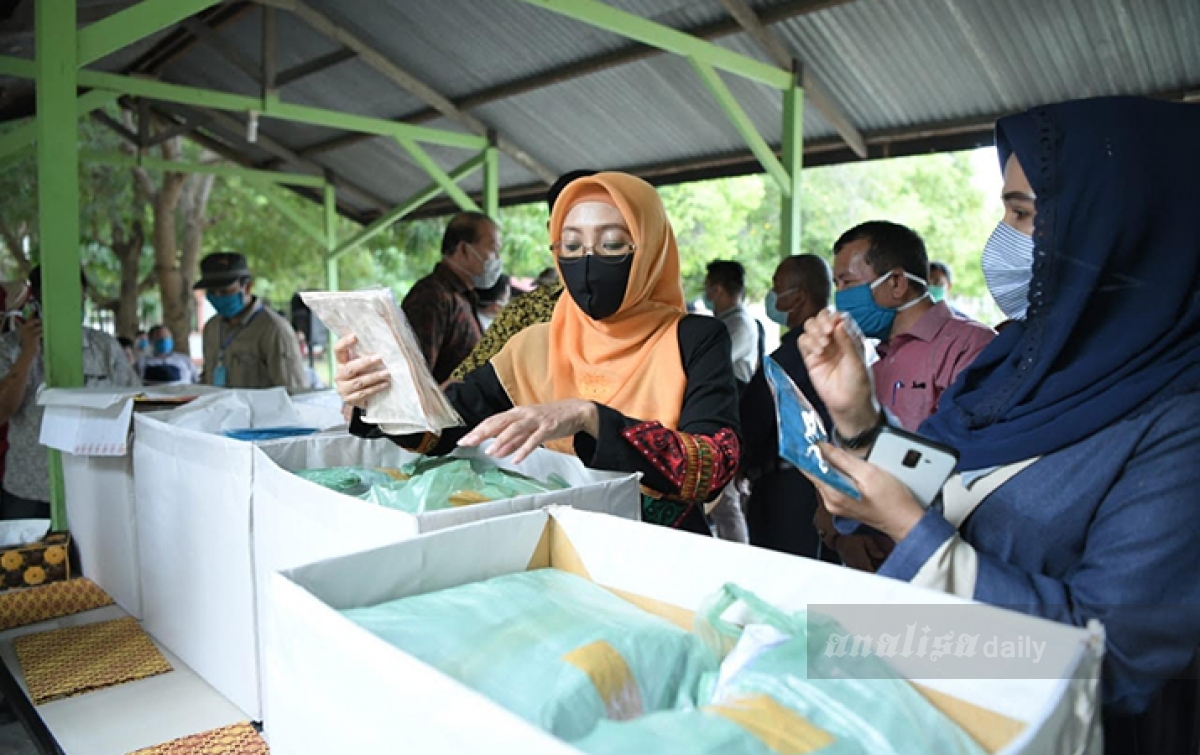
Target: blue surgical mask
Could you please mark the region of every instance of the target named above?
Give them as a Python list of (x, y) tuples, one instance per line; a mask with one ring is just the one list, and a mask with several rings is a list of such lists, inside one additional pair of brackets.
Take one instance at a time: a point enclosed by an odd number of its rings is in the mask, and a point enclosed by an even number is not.
[[(839, 291), (835, 294), (835, 303), (837, 310), (848, 313), (866, 337), (883, 340), (888, 337), (897, 313), (906, 310), (921, 300), (923, 296), (894, 309), (880, 306), (874, 299), (872, 292), (890, 276), (889, 271), (869, 284), (865, 283)], [(909, 273), (905, 273), (906, 278), (925, 286), (925, 281)]]
[(711, 312), (715, 314), (716, 312), (715, 306), (710, 297), (706, 294), (702, 296), (702, 302), (705, 308)]
[(931, 301), (935, 302), (935, 303), (943, 301), (945, 297), (945, 287), (937, 285), (929, 285), (928, 291)]
[(156, 339), (153, 342), (154, 354), (161, 356), (172, 353), (174, 349), (174, 342), (172, 337), (167, 337)]
[(148, 350), (150, 346), (148, 339), (144, 338), (141, 338), (136, 341), (135, 345), (137, 350), (144, 352)]
[(981, 258), (981, 264), (987, 288), (1005, 316), (1012, 320), (1024, 320), (1028, 309), (1028, 296), (1033, 274), (1033, 264), (1034, 242), (1032, 237), (1013, 228), (1001, 221), (986, 243)]
[[(765, 303), (766, 314), (771, 321), (783, 327), (788, 327), (788, 312), (778, 309), (778, 296), (774, 290), (770, 290), (767, 295)], [(789, 293), (796, 289), (790, 289), (783, 294)]]
[(207, 293), (206, 298), (220, 316), (227, 318), (231, 318), (235, 317), (245, 309), (246, 305), (244, 294), (240, 291), (230, 294), (218, 295), (211, 292)]

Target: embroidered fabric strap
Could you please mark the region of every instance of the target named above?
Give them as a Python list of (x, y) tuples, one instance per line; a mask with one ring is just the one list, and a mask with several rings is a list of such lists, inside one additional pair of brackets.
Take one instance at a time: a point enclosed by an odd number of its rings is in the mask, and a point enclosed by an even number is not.
[(428, 453), (436, 446), (440, 439), (440, 435), (428, 432), (424, 432), (421, 441), (412, 451), (417, 454), (423, 455)]
[(705, 500), (728, 483), (736, 469), (739, 446), (736, 436), (730, 430), (722, 430), (712, 437), (679, 432), (664, 427), (656, 422), (644, 422), (621, 431), (622, 436), (673, 485), (679, 489), (677, 496), (667, 496), (687, 502), (697, 502)]

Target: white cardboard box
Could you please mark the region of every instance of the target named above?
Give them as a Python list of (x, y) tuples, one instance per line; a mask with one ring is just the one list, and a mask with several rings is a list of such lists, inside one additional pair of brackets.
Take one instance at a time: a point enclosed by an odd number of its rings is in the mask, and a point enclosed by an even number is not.
[[(367, 606), (533, 568), (552, 566), (584, 576), (644, 608), (686, 627), (706, 597), (730, 581), (791, 612), (813, 604), (852, 604), (879, 606), (964, 606), (965, 630), (1013, 631), (1049, 643), (1041, 679), (917, 680), (923, 693), (992, 752), (1053, 754), (1098, 751), (1098, 681), (1103, 633), (1079, 629), (917, 588), (905, 583), (810, 560), (558, 507), (461, 526), (377, 549), (272, 574), (266, 599), (269, 627), (265, 675), (269, 742), (274, 755), (403, 750), (425, 754), (479, 752), (574, 753), (578, 751), (349, 621), (334, 610)], [(837, 615), (848, 631), (866, 631)]]
[(39, 395), (39, 403), (45, 407), (40, 443), (64, 452), (62, 457), (68, 525), (79, 554), (79, 567), (85, 575), (108, 593), (121, 608), (134, 617), (142, 618), (142, 607), (136, 531), (132, 458), (127, 449), (135, 396), (164, 399), (216, 391), (208, 386), (165, 386), (152, 389), (43, 389)]
[(134, 458), (145, 629), (254, 720), (262, 720), (256, 575), (399, 541), (421, 532), (558, 503), (633, 517), (640, 516), (639, 476), (589, 471), (574, 459), (540, 449), (515, 469), (539, 478), (557, 470), (573, 484), (572, 489), (414, 516), (332, 492), (289, 473), (288, 469), (352, 465), (395, 467), (415, 457), (386, 440), (365, 441), (343, 432), (252, 444), (173, 426), (148, 416), (137, 416)]

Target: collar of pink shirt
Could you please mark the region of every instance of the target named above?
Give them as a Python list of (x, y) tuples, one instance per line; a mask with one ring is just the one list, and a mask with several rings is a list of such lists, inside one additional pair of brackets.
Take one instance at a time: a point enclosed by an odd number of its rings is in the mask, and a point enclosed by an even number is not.
[(931, 342), (937, 337), (947, 322), (956, 318), (944, 301), (937, 303), (906, 332), (899, 334), (888, 341), (879, 343), (876, 350), (881, 357), (886, 356), (892, 343), (910, 338)]

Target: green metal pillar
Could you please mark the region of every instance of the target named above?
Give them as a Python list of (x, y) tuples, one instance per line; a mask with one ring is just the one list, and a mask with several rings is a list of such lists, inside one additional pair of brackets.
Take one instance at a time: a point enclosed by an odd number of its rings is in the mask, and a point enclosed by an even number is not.
[(803, 90), (801, 86), (802, 74), (800, 63), (795, 63), (792, 85), (784, 91), (782, 150), (783, 165), (788, 174), (791, 191), (783, 193), (780, 236), (782, 257), (799, 254), (801, 249), (801, 177), (803, 157)]
[[(332, 182), (327, 180), (324, 189), (324, 219), (327, 290), (334, 291), (339, 290), (339, 278), (338, 261), (334, 253), (338, 245), (336, 226), (337, 220), (336, 197), (336, 189)], [(336, 372), (336, 361), (333, 349), (333, 344), (331, 340), (327, 343), (326, 354), (329, 366), (331, 382)]]
[(489, 144), (484, 151), (483, 198), (483, 212), (495, 220), (499, 209), (499, 186), (500, 182), (499, 169), (499, 152), (496, 146), (495, 133), (489, 133)]
[[(79, 250), (79, 204), (76, 75), (76, 0), (38, 0), (35, 5), (37, 144), (39, 227), (41, 253), (45, 368), (47, 385), (54, 387), (75, 387), (83, 385), (82, 350), (82, 295)], [(60, 531), (67, 528), (61, 456), (50, 451), (50, 482), (53, 530)]]

